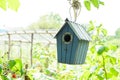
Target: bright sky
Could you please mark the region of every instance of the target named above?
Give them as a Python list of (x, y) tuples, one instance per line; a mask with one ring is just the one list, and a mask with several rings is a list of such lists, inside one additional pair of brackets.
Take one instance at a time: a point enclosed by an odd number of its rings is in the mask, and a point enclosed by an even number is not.
[[(57, 13), (63, 18), (64, 20), (67, 16), (70, 20), (69, 9), (70, 6), (67, 0), (19, 0), (21, 1), (21, 5), (18, 11), (18, 12), (13, 11), (8, 9), (7, 11), (2, 11), (4, 10), (0, 9), (0, 27), (4, 27), (8, 29), (10, 29), (18, 27), (25, 27), (31, 24), (36, 21), (40, 18), (40, 16), (50, 13), (50, 12)], [(84, 23), (88, 24), (90, 20), (96, 21), (97, 25), (98, 24), (102, 23), (104, 26), (109, 32), (109, 34), (113, 34), (118, 27), (120, 27), (120, 10), (119, 12), (120, 4), (120, 0), (102, 0), (105, 1), (105, 6), (100, 6), (99, 10), (92, 7), (92, 9), (91, 11), (87, 11), (82, 3), (82, 8), (81, 13), (78, 20), (76, 21), (79, 23)], [(83, 0), (79, 0), (82, 1), (83, 3)]]

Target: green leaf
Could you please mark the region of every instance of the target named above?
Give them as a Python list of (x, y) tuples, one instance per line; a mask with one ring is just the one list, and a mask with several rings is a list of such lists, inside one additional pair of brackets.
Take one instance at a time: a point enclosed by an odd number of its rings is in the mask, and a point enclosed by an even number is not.
[(115, 65), (117, 60), (116, 59), (115, 57), (108, 55), (106, 56), (110, 59), (110, 63), (114, 65)]
[(90, 50), (93, 54), (95, 51), (95, 46), (92, 46), (90, 49)]
[(22, 68), (20, 71), (21, 77), (25, 72)]
[(90, 68), (90, 72), (93, 73), (96, 71), (97, 67), (98, 66), (94, 66)]
[(104, 73), (103, 69), (101, 69), (99, 70), (97, 75), (102, 76)]
[(3, 75), (1, 75), (2, 80), (9, 80), (7, 76)]
[(111, 72), (107, 73), (107, 78), (112, 78), (113, 76)]
[(104, 78), (102, 76), (98, 75), (97, 74), (97, 78), (100, 80), (104, 80)]
[(19, 0), (8, 0), (8, 7), (13, 10), (18, 11), (18, 9), (20, 5), (20, 4)]
[(106, 29), (102, 29), (102, 33), (104, 34), (105, 37), (107, 34), (107, 30)]
[(112, 64), (116, 64), (116, 59), (117, 58), (114, 57), (110, 58), (111, 65)]
[(7, 8), (7, 4), (6, 6), (7, 0), (0, 0), (0, 7), (4, 10), (8, 9)]
[(0, 75), (2, 72), (2, 66), (0, 64)]
[(100, 1), (99, 4), (104, 5), (104, 2)]
[(94, 30), (94, 26), (91, 26), (88, 28), (88, 32)]
[(99, 0), (91, 0), (91, 1), (94, 6), (94, 7), (99, 8)]
[(51, 74), (50, 70), (48, 69), (47, 68), (46, 73), (47, 75)]
[(84, 4), (88, 11), (89, 10), (90, 11), (91, 10), (91, 6), (90, 1), (85, 0), (84, 3)]
[(79, 80), (86, 80), (91, 76), (93, 75), (88, 71), (85, 71), (82, 76), (81, 76)]
[(110, 72), (115, 76), (117, 77), (119, 73), (118, 71), (113, 68), (110, 68)]
[(97, 52), (100, 56), (103, 52), (107, 52), (108, 50), (109, 49), (105, 46), (101, 46), (98, 50)]
[(115, 45), (110, 45), (109, 48), (111, 50), (116, 51), (118, 47)]
[(0, 59), (0, 64), (2, 64), (3, 63), (3, 59), (1, 57)]
[(91, 73), (88, 77), (88, 79), (92, 77), (93, 73)]
[(22, 69), (22, 63), (21, 59), (15, 59), (16, 65), (15, 65), (19, 71), (20, 70)]
[(16, 64), (15, 60), (11, 60), (8, 62), (8, 66), (11, 70), (15, 65)]

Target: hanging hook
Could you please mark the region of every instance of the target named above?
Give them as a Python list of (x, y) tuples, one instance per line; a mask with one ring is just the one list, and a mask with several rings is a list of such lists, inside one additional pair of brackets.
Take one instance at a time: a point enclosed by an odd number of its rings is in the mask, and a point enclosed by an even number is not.
[(71, 5), (69, 11), (70, 16), (72, 19), (71, 14), (71, 8), (73, 8), (73, 13), (74, 11), (73, 15), (74, 13), (74, 21), (76, 21), (78, 16), (80, 15), (81, 9), (81, 2), (80, 4), (79, 0), (72, 0), (72, 3), (71, 0), (68, 0), (70, 5)]

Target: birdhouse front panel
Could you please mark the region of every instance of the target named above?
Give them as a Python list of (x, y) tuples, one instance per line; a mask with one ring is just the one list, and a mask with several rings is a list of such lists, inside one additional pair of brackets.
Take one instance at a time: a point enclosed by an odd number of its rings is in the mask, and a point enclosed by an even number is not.
[(67, 23), (63, 26), (66, 26), (62, 28), (61, 31), (57, 36), (57, 52), (58, 50), (57, 54), (58, 52), (57, 59), (58, 57), (58, 62), (72, 64), (74, 64), (75, 60), (75, 54), (77, 50), (78, 44), (79, 41), (77, 37), (73, 31), (69, 26)]

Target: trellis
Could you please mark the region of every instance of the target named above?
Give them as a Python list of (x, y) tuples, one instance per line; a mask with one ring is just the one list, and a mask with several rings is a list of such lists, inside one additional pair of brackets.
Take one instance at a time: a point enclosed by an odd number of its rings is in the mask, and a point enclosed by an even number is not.
[[(20, 43), (19, 47), (20, 45), (20, 47), (21, 48), (21, 44), (23, 43), (30, 43), (31, 44), (30, 49), (30, 62), (32, 66), (32, 57), (33, 47), (33, 43), (40, 43), (55, 44), (56, 43), (54, 38), (53, 38), (57, 31), (55, 30), (35, 30), (29, 31), (31, 30), (27, 31), (23, 30), (21, 31), (9, 31), (0, 33), (0, 37), (1, 39), (0, 40), (4, 42), (5, 44), (7, 41), (8, 47), (8, 52), (7, 50), (8, 58), (9, 60), (10, 58), (11, 44), (11, 42), (19, 42)], [(20, 55), (21, 53), (20, 58), (22, 54), (20, 48), (20, 50)]]

